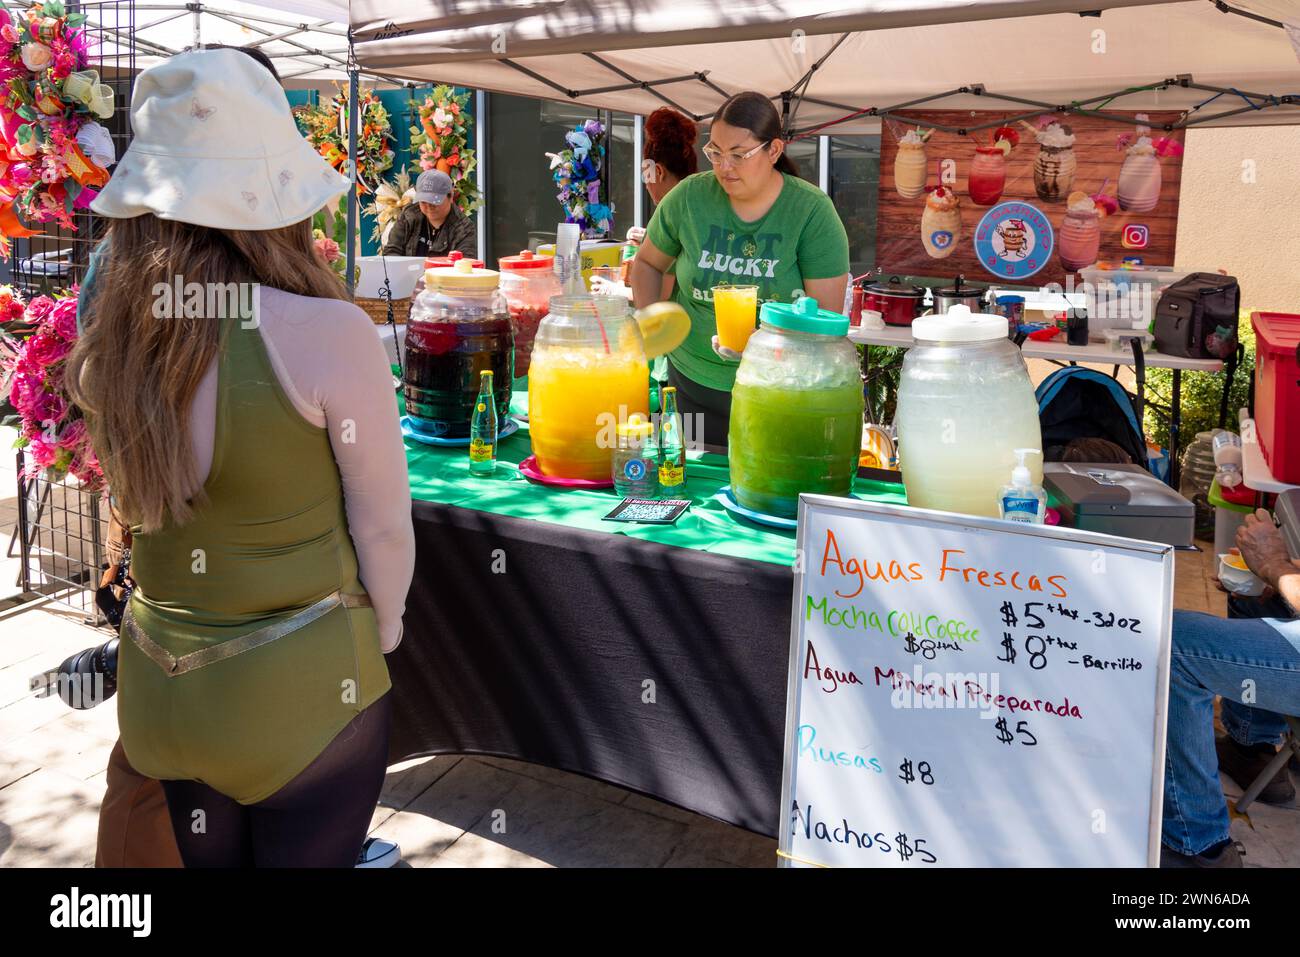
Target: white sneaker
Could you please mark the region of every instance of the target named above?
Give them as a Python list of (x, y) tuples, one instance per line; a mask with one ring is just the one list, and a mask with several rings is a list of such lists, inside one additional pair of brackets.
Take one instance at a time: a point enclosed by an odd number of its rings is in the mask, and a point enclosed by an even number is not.
[(355, 867), (360, 868), (390, 868), (396, 865), (401, 859), (401, 853), (400, 846), (393, 842), (378, 838), (371, 837), (364, 842)]

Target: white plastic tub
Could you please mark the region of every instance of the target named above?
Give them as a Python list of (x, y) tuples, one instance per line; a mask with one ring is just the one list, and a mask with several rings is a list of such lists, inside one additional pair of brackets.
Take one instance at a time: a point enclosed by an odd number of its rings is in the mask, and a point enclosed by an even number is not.
[(1147, 328), (1154, 318), (1156, 305), (1163, 289), (1187, 276), (1187, 272), (1176, 271), (1169, 267), (1149, 267), (1142, 269), (1101, 269), (1094, 266), (1079, 270), (1084, 284), (1079, 289), (1085, 296), (1089, 327), (1093, 331), (1108, 328)]

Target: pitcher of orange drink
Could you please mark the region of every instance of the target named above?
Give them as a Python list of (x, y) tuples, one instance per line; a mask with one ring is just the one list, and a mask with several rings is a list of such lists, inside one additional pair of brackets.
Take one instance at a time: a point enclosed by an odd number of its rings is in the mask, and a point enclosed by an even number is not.
[(634, 413), (649, 419), (649, 370), (642, 335), (625, 298), (612, 296), (558, 296), (550, 299), (549, 312), (538, 328), (529, 376), (529, 411), (532, 446), (540, 471), (549, 477), (609, 481), (612, 454), (617, 445), (617, 426)]

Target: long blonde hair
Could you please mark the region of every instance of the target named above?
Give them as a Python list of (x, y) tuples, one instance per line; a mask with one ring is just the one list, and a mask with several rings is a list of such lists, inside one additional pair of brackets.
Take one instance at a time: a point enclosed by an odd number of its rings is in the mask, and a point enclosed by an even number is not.
[(346, 300), (344, 284), (315, 252), (309, 219), (288, 227), (262, 231), (218, 230), (145, 215), (112, 222), (108, 234), (109, 245), (95, 273), (91, 307), (85, 311), (84, 329), (67, 362), (66, 381), (71, 398), (85, 414), (89, 435), (122, 516), (148, 533), (168, 523), (184, 524), (203, 501), (203, 493), (187, 497), (200, 483), (193, 462), (189, 415), (197, 388), (220, 344), (220, 315), (186, 316), (187, 309), (172, 309), (170, 317), (157, 317), (158, 288), (199, 283), (205, 290), (232, 283), (259, 284), (299, 295)]

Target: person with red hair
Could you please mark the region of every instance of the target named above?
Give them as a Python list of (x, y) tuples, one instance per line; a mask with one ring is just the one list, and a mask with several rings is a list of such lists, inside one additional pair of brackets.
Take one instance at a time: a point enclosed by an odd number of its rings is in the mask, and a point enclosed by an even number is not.
[(642, 178), (653, 201), (658, 205), (677, 183), (698, 171), (695, 143), (697, 136), (697, 126), (688, 116), (669, 108), (665, 107), (653, 111), (645, 122), (645, 142), (643, 151)]
[[(699, 170), (695, 146), (698, 131), (695, 122), (684, 114), (665, 106), (653, 111), (645, 121), (643, 155), (640, 172), (642, 181), (653, 202), (658, 205), (679, 182)], [(594, 276), (591, 283), (593, 293), (631, 297), (630, 287)], [(627, 241), (639, 247), (646, 234), (645, 227), (633, 226), (627, 232)], [(675, 279), (671, 272), (663, 277), (661, 300), (671, 299)]]

